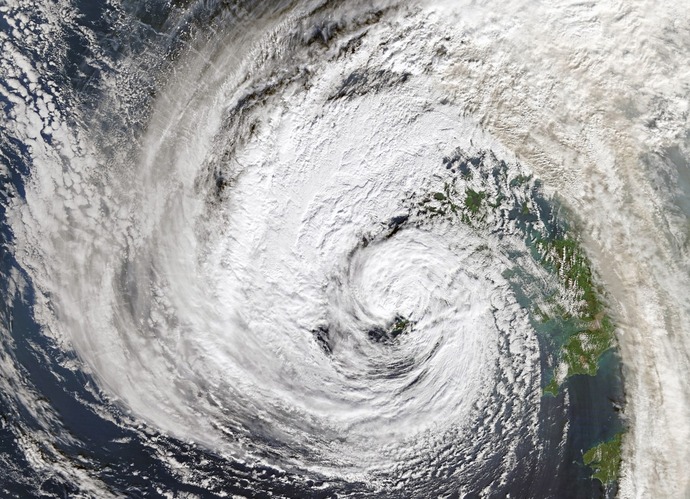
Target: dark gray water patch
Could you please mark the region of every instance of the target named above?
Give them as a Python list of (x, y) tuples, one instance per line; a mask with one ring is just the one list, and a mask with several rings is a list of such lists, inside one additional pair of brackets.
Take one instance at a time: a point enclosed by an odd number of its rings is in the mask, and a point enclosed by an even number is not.
[(333, 353), (333, 339), (331, 335), (330, 328), (327, 326), (319, 326), (312, 331), (312, 335), (317, 343), (324, 352), (329, 355)]
[(310, 45), (314, 43), (319, 43), (326, 47), (328, 47), (330, 41), (336, 37), (343, 28), (342, 22), (331, 19), (320, 19), (312, 24), (305, 33), (303, 41), (306, 45)]
[(375, 94), (384, 90), (390, 90), (407, 82), (411, 75), (405, 72), (401, 73), (395, 72), (390, 70), (380, 69), (373, 70), (369, 69), (362, 69), (351, 72), (342, 82), (339, 89), (332, 95), (327, 100), (333, 100), (345, 98), (349, 99), (362, 96), (369, 93)]
[[(341, 1), (326, 0), (306, 14), (302, 22), (303, 43), (310, 45), (316, 43), (328, 48), (339, 36), (348, 31), (365, 28), (379, 22), (387, 11), (391, 10), (393, 7), (378, 8), (372, 5), (360, 4), (345, 10)], [(339, 55), (350, 53), (357, 47), (350, 43), (353, 39), (356, 45), (364, 34), (358, 34), (341, 48)]]

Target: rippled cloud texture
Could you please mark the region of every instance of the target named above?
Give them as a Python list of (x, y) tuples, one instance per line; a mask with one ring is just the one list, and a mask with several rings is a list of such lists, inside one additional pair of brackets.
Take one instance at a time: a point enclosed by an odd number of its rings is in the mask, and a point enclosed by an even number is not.
[[(620, 480), (614, 485), (584, 479), (579, 495), (633, 497), (685, 497), (689, 494), (690, 348), (690, 177), (688, 121), (690, 14), (685, 3), (621, 2), (536, 4), (532, 2), (278, 2), (251, 7), (240, 2), (107, 3), (82, 6), (65, 0), (44, 5), (15, 1), (2, 5), (0, 96), (7, 117), (2, 126), (3, 223), (2, 428), (8, 447), (1, 484), (11, 494), (94, 497), (181, 494), (213, 497), (228, 494), (429, 496), (562, 496), (586, 471), (579, 461), (588, 447), (612, 437), (620, 408), (624, 432)], [(539, 254), (542, 236), (577, 239), (593, 269), (597, 290), (615, 324), (615, 350), (622, 364), (622, 381), (616, 377), (618, 365), (569, 379), (562, 338), (544, 333), (543, 317), (576, 317), (584, 301), (553, 256)], [(623, 383), (624, 402), (609, 394), (609, 384)], [(559, 395), (543, 394), (552, 378)]]

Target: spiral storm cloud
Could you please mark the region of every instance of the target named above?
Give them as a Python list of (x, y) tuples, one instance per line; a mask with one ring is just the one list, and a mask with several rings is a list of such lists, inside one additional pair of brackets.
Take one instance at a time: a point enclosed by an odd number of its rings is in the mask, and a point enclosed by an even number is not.
[(682, 3), (620, 2), (562, 3), (430, 1), (408, 2), (59, 1), (40, 5), (14, 0), (0, 6), (2, 134), (2, 254), (0, 488), (4, 496), (41, 497), (686, 497), (689, 424), (690, 161), (688, 123), (690, 12)]

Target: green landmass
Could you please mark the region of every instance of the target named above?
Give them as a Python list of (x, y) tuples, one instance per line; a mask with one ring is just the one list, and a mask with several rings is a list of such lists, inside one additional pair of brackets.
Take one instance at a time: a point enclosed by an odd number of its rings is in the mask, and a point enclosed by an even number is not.
[(543, 394), (548, 395), (554, 396), (554, 397), (558, 395), (559, 391), (559, 384), (558, 379), (554, 376), (553, 376), (550, 381), (543, 390)]
[(467, 188), (465, 192), (466, 195), (464, 203), (467, 210), (473, 214), (477, 214), (480, 210), (482, 201), (486, 197), (486, 193), (482, 191), (477, 192), (469, 188)]
[[(611, 320), (606, 314), (605, 307), (600, 297), (600, 293), (593, 281), (591, 267), (580, 245), (576, 240), (565, 237), (550, 239), (539, 239), (536, 244), (543, 265), (555, 274), (567, 289), (574, 290), (582, 300), (576, 316), (577, 328), (561, 348), (559, 358), (561, 366), (566, 372), (554, 372), (550, 381), (544, 389), (544, 394), (558, 395), (559, 377), (564, 380), (571, 376), (581, 374), (592, 376), (596, 375), (598, 370), (598, 361), (602, 354), (612, 347), (614, 342), (614, 326)], [(569, 319), (568, 314), (563, 312), (561, 319)]]
[(412, 325), (411, 321), (403, 317), (398, 316), (392, 326), (389, 335), (394, 338), (407, 331)]
[(583, 456), (584, 464), (590, 467), (593, 471), (592, 476), (597, 479), (604, 485), (617, 480), (620, 471), (621, 455), (621, 448), (623, 432), (619, 433), (611, 440), (600, 444), (587, 451)]
[(527, 175), (519, 174), (519, 175), (512, 179), (509, 184), (511, 188), (516, 187), (522, 186), (523, 184), (527, 183), (532, 179), (532, 175)]

